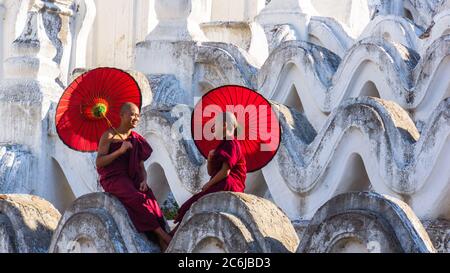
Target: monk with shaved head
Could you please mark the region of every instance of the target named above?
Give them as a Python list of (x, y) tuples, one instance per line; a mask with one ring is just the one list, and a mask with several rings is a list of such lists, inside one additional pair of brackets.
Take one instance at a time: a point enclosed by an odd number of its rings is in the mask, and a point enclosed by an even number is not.
[(152, 191), (147, 184), (147, 174), (144, 165), (144, 161), (148, 159), (152, 152), (152, 148), (142, 136), (131, 130), (136, 127), (139, 121), (140, 117), (139, 107), (130, 102), (123, 104), (120, 110), (121, 124), (116, 130), (109, 128), (102, 136), (100, 140), (96, 162), (97, 170), (100, 176), (100, 183), (105, 191), (112, 194), (120, 200), (125, 207), (134, 225), (138, 231), (146, 234), (149, 239), (153, 240), (157, 240), (162, 250), (166, 249), (171, 239), (167, 229), (165, 220), (161, 210)]

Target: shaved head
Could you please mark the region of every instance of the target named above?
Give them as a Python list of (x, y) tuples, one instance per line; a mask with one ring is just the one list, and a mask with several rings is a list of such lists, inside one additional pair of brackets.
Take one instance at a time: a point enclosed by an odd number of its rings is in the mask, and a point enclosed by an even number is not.
[(138, 106), (131, 102), (126, 102), (120, 107), (121, 128), (130, 129), (135, 128), (137, 125), (140, 119), (140, 110)]
[(134, 103), (130, 102), (128, 102), (124, 103), (121, 107), (120, 111), (120, 115), (123, 115), (125, 113), (132, 112), (132, 111), (134, 108), (138, 110), (139, 113), (139, 109)]

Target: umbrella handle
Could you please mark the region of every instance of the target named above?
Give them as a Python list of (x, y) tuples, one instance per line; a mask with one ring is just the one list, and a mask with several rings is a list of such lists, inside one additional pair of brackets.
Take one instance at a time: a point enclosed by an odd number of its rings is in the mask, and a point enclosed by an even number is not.
[(103, 116), (106, 120), (108, 124), (115, 132), (115, 133), (119, 135), (119, 137), (123, 140), (121, 141), (125, 141), (125, 140), (120, 134), (113, 126), (111, 122), (109, 120), (103, 112), (102, 114)]

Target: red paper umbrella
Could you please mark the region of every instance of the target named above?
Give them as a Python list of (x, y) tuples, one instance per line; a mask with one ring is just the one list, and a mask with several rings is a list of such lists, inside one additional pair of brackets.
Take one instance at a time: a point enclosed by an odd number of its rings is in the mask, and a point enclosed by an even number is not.
[(199, 102), (195, 105), (191, 122), (191, 132), (195, 143), (202, 155), (206, 158), (210, 151), (218, 146), (221, 140), (215, 138), (210, 129), (211, 128), (216, 116), (226, 111), (233, 113), (236, 117), (239, 125), (237, 138), (240, 142), (244, 154), (246, 159), (248, 173), (257, 170), (265, 166), (275, 155), (279, 147), (281, 131), (278, 119), (269, 102), (261, 95), (255, 91), (242, 86), (230, 85), (226, 85), (212, 90), (205, 94)]
[(56, 130), (61, 140), (69, 147), (75, 150), (85, 152), (93, 152), (97, 150), (98, 146), (98, 142), (102, 134), (110, 127), (114, 128), (120, 125), (120, 109), (125, 102), (131, 102), (141, 108), (141, 93), (138, 85), (134, 78), (127, 73), (119, 69), (106, 67), (94, 69), (83, 74), (74, 80), (67, 88), (60, 99), (56, 111)]

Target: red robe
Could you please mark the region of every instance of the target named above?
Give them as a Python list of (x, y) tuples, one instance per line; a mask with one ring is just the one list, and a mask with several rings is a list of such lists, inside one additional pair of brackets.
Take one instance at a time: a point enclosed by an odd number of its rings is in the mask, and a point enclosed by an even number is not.
[[(227, 177), (210, 187), (205, 191), (203, 191), (194, 195), (189, 199), (179, 208), (178, 213), (174, 220), (174, 223), (182, 222), (181, 221), (186, 213), (190, 208), (192, 204), (202, 197), (210, 193), (222, 191), (244, 192), (246, 176), (246, 162), (239, 143), (236, 139), (226, 140), (221, 142), (215, 150), (212, 160), (212, 178), (221, 170), (223, 162), (227, 162), (230, 168), (230, 173)], [(176, 229), (175, 229), (170, 233), (174, 233)]]
[[(125, 207), (138, 232), (143, 232), (152, 231), (159, 227), (165, 230), (166, 224), (161, 210), (153, 193), (150, 188), (145, 192), (138, 191), (140, 183), (143, 179), (140, 166), (140, 160), (144, 161), (148, 159), (152, 152), (152, 148), (144, 138), (133, 130), (127, 140), (131, 142), (133, 148), (120, 156), (107, 166), (97, 169), (100, 176), (100, 183), (105, 191), (112, 194), (120, 200)], [(110, 143), (109, 154), (115, 151), (121, 147), (123, 141)]]

